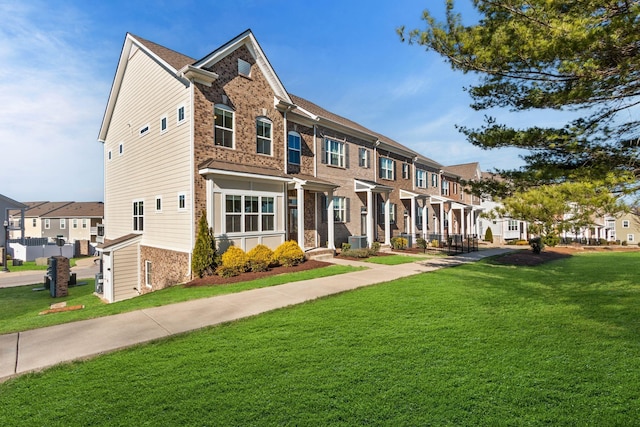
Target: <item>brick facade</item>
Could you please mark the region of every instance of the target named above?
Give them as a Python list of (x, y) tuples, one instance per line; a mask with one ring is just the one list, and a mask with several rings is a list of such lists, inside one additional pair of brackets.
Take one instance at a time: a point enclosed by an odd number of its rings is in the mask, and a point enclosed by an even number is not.
[[(190, 280), (188, 268), (189, 262), (189, 254), (182, 252), (178, 252), (169, 250), (140, 245), (140, 275), (141, 281), (139, 289), (141, 294), (146, 293)], [(146, 279), (145, 275), (146, 261), (151, 261), (151, 287), (146, 286)]]

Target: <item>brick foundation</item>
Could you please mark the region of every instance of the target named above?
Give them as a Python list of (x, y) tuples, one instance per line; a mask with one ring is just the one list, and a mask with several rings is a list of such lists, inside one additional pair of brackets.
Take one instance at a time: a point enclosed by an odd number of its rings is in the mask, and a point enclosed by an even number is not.
[[(140, 246), (140, 272), (141, 282), (140, 286), (141, 294), (164, 288), (185, 282), (190, 280), (189, 271), (189, 254), (187, 253), (168, 250), (144, 246)], [(146, 261), (151, 261), (151, 287), (146, 286), (145, 267)]]

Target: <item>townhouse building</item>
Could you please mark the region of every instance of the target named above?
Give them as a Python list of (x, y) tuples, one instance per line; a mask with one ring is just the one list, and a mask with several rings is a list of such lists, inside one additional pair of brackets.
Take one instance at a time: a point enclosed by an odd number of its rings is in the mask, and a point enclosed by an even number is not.
[[(261, 243), (273, 248), (287, 240), (295, 240), (309, 255), (318, 249), (332, 251), (355, 236), (366, 246), (375, 241), (388, 245), (392, 237), (401, 233), (413, 236), (454, 233), (453, 222), (445, 219), (456, 211), (467, 212), (441, 191), (441, 182), (453, 183), (459, 178), (454, 173), (445, 176), (442, 165), (385, 136), (288, 92), (281, 82), (251, 30), (247, 30), (201, 59), (194, 59), (134, 35), (126, 35), (98, 138), (104, 144), (105, 196), (104, 240), (102, 246), (103, 298), (113, 302), (191, 279), (190, 261), (199, 217), (205, 214), (221, 253), (232, 244), (247, 251)], [(456, 232), (469, 232), (475, 225), (461, 226), (471, 220), (461, 214)]]

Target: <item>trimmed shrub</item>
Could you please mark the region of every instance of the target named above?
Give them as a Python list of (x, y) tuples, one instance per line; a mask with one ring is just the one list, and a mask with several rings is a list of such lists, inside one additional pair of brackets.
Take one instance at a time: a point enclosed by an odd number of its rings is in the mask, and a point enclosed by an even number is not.
[(626, 240), (623, 240), (621, 243), (622, 246), (627, 246), (627, 244), (628, 244)]
[(539, 237), (535, 237), (529, 240), (529, 242), (532, 248), (534, 254), (540, 254), (544, 246), (543, 240)]
[(352, 244), (344, 242), (346, 243), (342, 243), (341, 248), (344, 251), (349, 250), (351, 249), (351, 245)]
[(484, 240), (487, 242), (493, 243), (493, 234), (491, 228), (492, 227), (488, 227), (485, 233), (485, 235)]
[(343, 256), (358, 258), (368, 258), (370, 255), (370, 250), (366, 248), (362, 248), (358, 249), (353, 249), (343, 250), (341, 254)]
[(265, 245), (259, 244), (252, 249), (247, 253), (249, 260), (249, 270), (253, 272), (267, 271), (271, 264), (273, 255), (273, 251)]
[(429, 244), (428, 241), (423, 238), (419, 237), (416, 239), (416, 243), (419, 248), (423, 249), (424, 252), (426, 252), (426, 250)]
[(438, 248), (439, 246), (439, 240), (437, 239), (433, 239), (431, 243), (431, 246), (435, 248)]
[(229, 270), (228, 273), (236, 273), (231, 275), (237, 275), (246, 272), (248, 267), (249, 259), (248, 255), (241, 249), (234, 246), (230, 246), (225, 252), (222, 256), (222, 266), (224, 267), (223, 271)]
[(373, 242), (369, 250), (370, 255), (376, 255), (380, 250), (381, 244), (378, 242)]
[(294, 266), (299, 264), (304, 261), (304, 253), (296, 242), (292, 240), (283, 243), (276, 248), (273, 254), (272, 260), (276, 263), (280, 265), (287, 266)]
[(391, 239), (391, 244), (394, 249), (399, 250), (404, 249), (407, 247), (408, 243), (407, 239), (402, 237), (395, 237)]

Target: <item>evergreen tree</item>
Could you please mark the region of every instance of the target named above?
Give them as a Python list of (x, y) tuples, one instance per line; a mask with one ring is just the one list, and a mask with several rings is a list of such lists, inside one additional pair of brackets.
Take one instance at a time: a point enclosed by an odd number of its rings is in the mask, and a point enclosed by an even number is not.
[(440, 54), (454, 70), (477, 73), (481, 80), (468, 89), (473, 101), (471, 107), (477, 110), (486, 110), (498, 107), (516, 111), (540, 109), (577, 111), (580, 116), (556, 127), (542, 125), (519, 129), (499, 123), (494, 117), (487, 117), (485, 125), (478, 129), (459, 127), (472, 144), (484, 148), (516, 147), (530, 151), (523, 158), (527, 164), (518, 170), (498, 171), (506, 180), (472, 184), (476, 193), (489, 190), (494, 194), (502, 194), (551, 183), (600, 180), (614, 191), (631, 193), (640, 191), (640, 36), (640, 0), (473, 0), (473, 5), (480, 16), (476, 25), (464, 25), (461, 14), (454, 12), (454, 0), (446, 0), (446, 19), (440, 23), (426, 10), (422, 16), (427, 28), (405, 32), (404, 28), (397, 29), (402, 38)]
[(216, 253), (215, 248), (215, 241), (211, 229), (209, 228), (206, 216), (206, 212), (203, 212), (198, 223), (198, 231), (196, 239), (195, 246), (193, 250), (191, 268), (192, 266), (192, 274), (198, 277), (202, 277), (206, 274), (211, 274), (215, 266), (215, 257)]

